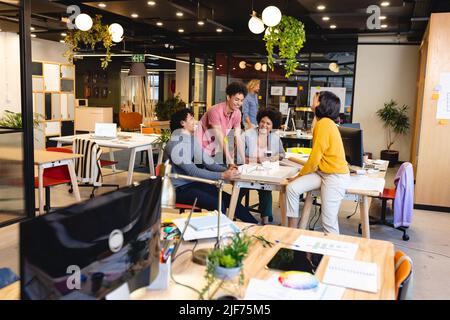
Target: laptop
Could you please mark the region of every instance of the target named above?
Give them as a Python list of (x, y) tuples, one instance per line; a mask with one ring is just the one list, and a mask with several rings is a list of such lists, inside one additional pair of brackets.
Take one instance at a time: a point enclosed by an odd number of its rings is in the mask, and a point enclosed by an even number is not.
[(95, 123), (95, 133), (91, 135), (92, 138), (97, 139), (107, 140), (116, 139), (117, 137), (117, 124), (115, 123)]

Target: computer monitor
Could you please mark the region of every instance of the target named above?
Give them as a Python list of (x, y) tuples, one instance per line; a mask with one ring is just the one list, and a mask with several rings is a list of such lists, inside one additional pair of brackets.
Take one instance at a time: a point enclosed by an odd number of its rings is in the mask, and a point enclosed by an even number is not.
[(339, 126), (339, 131), (343, 142), (345, 153), (346, 161), (351, 165), (362, 167), (363, 165), (363, 153), (364, 155), (363, 146), (363, 132), (361, 129)]
[(160, 243), (160, 222), (161, 218), (160, 205), (161, 177), (156, 177), (141, 182), (136, 186), (129, 186), (100, 196), (21, 223), (20, 228), (20, 247), (21, 293), (23, 299), (102, 299), (127, 282), (130, 292), (149, 285), (157, 275), (159, 267)]

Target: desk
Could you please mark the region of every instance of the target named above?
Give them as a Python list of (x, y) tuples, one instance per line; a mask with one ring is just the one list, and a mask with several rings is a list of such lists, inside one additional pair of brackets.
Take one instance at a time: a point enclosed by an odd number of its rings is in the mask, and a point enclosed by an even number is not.
[(284, 146), (287, 148), (290, 147), (299, 147), (297, 146), (312, 148), (312, 134), (304, 134), (298, 137), (296, 131), (280, 131), (279, 134)]
[[(39, 184), (38, 188), (39, 194), (39, 214), (44, 214), (44, 202), (45, 202), (43, 182), (43, 175), (44, 169), (58, 166), (67, 165), (69, 172), (73, 189), (73, 193), (77, 202), (81, 201), (74, 164), (74, 159), (82, 157), (80, 154), (69, 153), (53, 152), (42, 150), (34, 150), (34, 163), (38, 168), (38, 176)], [(2, 159), (8, 160), (19, 161), (22, 159), (22, 150), (17, 148), (1, 148), (0, 152)]]
[[(101, 147), (104, 147), (118, 149), (125, 149), (130, 150), (130, 155), (127, 180), (127, 185), (131, 185), (133, 176), (136, 153), (142, 151), (147, 151), (150, 165), (150, 174), (155, 176), (155, 170), (153, 162), (153, 152), (152, 145), (157, 143), (157, 140), (160, 135), (156, 134), (150, 134), (146, 135), (138, 133), (129, 132), (125, 133), (119, 134), (117, 139), (108, 140), (98, 139), (93, 139), (90, 134), (83, 134), (68, 136), (51, 138), (50, 140), (57, 141), (57, 146), (60, 147), (64, 143), (73, 143), (73, 140), (77, 138), (93, 140)], [(158, 165), (162, 160), (162, 151), (160, 147), (159, 150)], [(112, 152), (110, 152), (110, 159), (114, 162), (114, 158)]]
[[(344, 300), (363, 299), (375, 300), (376, 299), (391, 300), (395, 299), (394, 247), (391, 242), (339, 235), (327, 235), (317, 232), (269, 225), (264, 226), (254, 226), (247, 231), (248, 234), (261, 235), (270, 241), (279, 240), (289, 243), (293, 242), (301, 235), (305, 235), (355, 243), (359, 245), (355, 256), (355, 260), (377, 263), (379, 267), (380, 288), (377, 293), (371, 293), (350, 289), (346, 289), (343, 296)], [(277, 272), (268, 270), (264, 267), (280, 247), (287, 247), (282, 244), (277, 244), (270, 248), (264, 248), (259, 241), (255, 241), (249, 249), (249, 253), (244, 262), (244, 271), (245, 277), (244, 288), (246, 288), (251, 278), (268, 279)], [(183, 254), (173, 262), (172, 273), (176, 281), (194, 287), (200, 291), (205, 284), (204, 274), (206, 267), (192, 263), (191, 254)], [(132, 299), (198, 299), (198, 294), (192, 290), (176, 284), (170, 279), (169, 289), (162, 291), (149, 291), (144, 288), (136, 291), (132, 294)], [(322, 280), (329, 260), (329, 256), (324, 256), (316, 272), (318, 279)], [(213, 248), (215, 239), (200, 241), (197, 248)], [(178, 252), (182, 252), (187, 249), (192, 248), (194, 244), (184, 242)], [(241, 227), (249, 225), (237, 222), (237, 226)]]
[[(382, 171), (375, 173), (366, 175), (367, 178), (374, 179), (379, 179), (380, 183), (376, 186), (370, 184), (362, 185), (357, 181), (358, 175), (352, 175), (346, 188), (346, 194), (356, 196), (360, 206), (360, 216), (362, 228), (362, 236), (366, 238), (370, 238), (369, 211), (369, 201), (370, 197), (377, 197), (383, 192), (384, 184), (384, 179), (388, 165), (388, 161), (383, 161), (382, 167)], [(286, 179), (276, 182), (270, 181), (270, 178), (263, 178), (255, 180), (243, 179), (235, 179), (228, 214), (229, 218), (233, 218), (239, 196), (240, 188), (271, 190), (280, 192), (279, 199), (280, 204), (281, 222), (282, 227), (286, 225), (286, 187), (288, 183)], [(301, 216), (300, 228), (305, 229), (309, 220), (312, 203), (312, 193), (308, 191), (305, 200), (306, 212), (309, 213)], [(286, 153), (286, 158), (297, 155)]]

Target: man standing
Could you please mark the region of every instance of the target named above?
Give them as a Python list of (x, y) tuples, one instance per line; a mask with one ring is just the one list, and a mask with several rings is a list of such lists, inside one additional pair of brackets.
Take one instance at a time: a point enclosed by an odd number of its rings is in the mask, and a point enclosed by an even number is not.
[(244, 100), (242, 110), (243, 118), (242, 116), (242, 121), (245, 129), (250, 129), (258, 126), (256, 117), (258, 110), (258, 95), (260, 88), (260, 80), (256, 79), (253, 79), (248, 82), (247, 87), (248, 93)]
[(236, 146), (240, 160), (244, 161), (245, 157), (244, 148), (241, 133), (241, 113), (240, 109), (247, 94), (247, 90), (244, 84), (237, 82), (232, 82), (226, 88), (226, 101), (213, 106), (201, 117), (198, 133), (198, 138), (202, 143), (203, 149), (219, 163), (224, 163), (224, 161), (229, 165), (234, 165), (234, 146), (233, 139), (236, 143)]

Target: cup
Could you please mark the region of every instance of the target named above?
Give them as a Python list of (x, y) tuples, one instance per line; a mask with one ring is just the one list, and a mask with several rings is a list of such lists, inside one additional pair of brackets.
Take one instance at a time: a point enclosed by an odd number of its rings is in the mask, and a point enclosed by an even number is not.
[(91, 279), (91, 292), (95, 294), (101, 287), (102, 285), (103, 279), (105, 275), (104, 273), (100, 272), (96, 272), (92, 274)]

